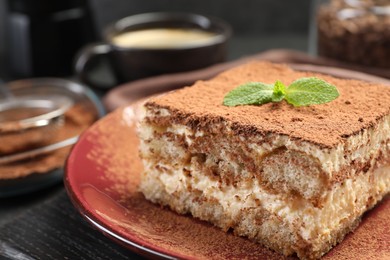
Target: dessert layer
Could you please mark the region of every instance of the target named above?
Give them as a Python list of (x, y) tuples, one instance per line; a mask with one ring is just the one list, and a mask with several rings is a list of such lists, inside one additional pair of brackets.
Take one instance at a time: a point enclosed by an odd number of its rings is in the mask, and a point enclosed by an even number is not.
[[(390, 98), (390, 88), (383, 85), (352, 80), (345, 80), (314, 73), (294, 71), (286, 66), (258, 62), (248, 64), (228, 71), (209, 81), (200, 81), (190, 88), (185, 88), (151, 100), (148, 104), (155, 107), (167, 108), (172, 112), (173, 121), (195, 128), (223, 120), (231, 122), (234, 131), (242, 135), (255, 133), (265, 136), (271, 133), (289, 136), (290, 140), (299, 140), (315, 144), (324, 148), (335, 148), (348, 137), (359, 133), (368, 128), (375, 127), (382, 118), (390, 113)], [(223, 96), (238, 85), (252, 81), (259, 81), (267, 83), (274, 83), (277, 79), (287, 85), (298, 78), (316, 76), (336, 85), (340, 93), (340, 97), (330, 103), (306, 107), (295, 108), (285, 102), (265, 104), (261, 106), (249, 106), (227, 107), (222, 105)]]
[[(216, 123), (213, 128), (203, 128), (195, 132), (189, 127), (174, 124), (170, 126), (157, 125), (149, 110), (140, 130), (141, 153), (145, 166), (145, 173), (142, 178), (141, 188), (147, 199), (170, 207), (180, 213), (190, 213), (194, 216), (211, 222), (225, 230), (232, 228), (238, 235), (246, 236), (286, 255), (296, 253), (302, 258), (316, 258), (326, 252), (356, 226), (361, 215), (390, 191), (389, 164), (389, 149), (383, 140), (368, 150), (362, 144), (360, 149), (365, 152), (375, 150), (367, 163), (353, 164), (346, 171), (345, 178), (336, 182), (329, 183), (324, 176), (319, 159), (312, 156), (325, 151), (307, 142), (306, 149), (298, 145), (271, 146), (270, 144), (279, 142), (263, 142), (254, 138), (231, 135)], [(359, 138), (365, 140), (368, 132), (372, 131), (374, 141), (379, 135), (374, 136), (375, 128), (369, 130)], [(169, 112), (165, 110), (157, 114), (169, 117)], [(365, 146), (372, 146), (371, 139)], [(330, 172), (336, 176), (338, 172)], [(263, 154), (259, 151), (268, 151)]]
[[(213, 154), (212, 160), (221, 163), (226, 159), (237, 162), (240, 166), (234, 167), (225, 167), (225, 172), (220, 180), (224, 182), (232, 182), (245, 178), (249, 179), (256, 178), (268, 189), (284, 193), (288, 196), (301, 196), (320, 206), (325, 193), (333, 184), (362, 173), (379, 166), (390, 162), (390, 140), (389, 117), (384, 117), (377, 126), (364, 130), (355, 136), (351, 136), (333, 149), (321, 148), (308, 142), (292, 140), (287, 136), (272, 134), (266, 136), (256, 135), (251, 136), (247, 135), (243, 136), (235, 135), (229, 122), (217, 122), (209, 127), (205, 126), (200, 130), (194, 130), (187, 126), (175, 124), (168, 126), (164, 126), (170, 119), (168, 110), (155, 109), (149, 108), (143, 128), (139, 136), (148, 143), (148, 149), (153, 149), (154, 153), (151, 158), (156, 157), (163, 162), (180, 164), (185, 163), (194, 155), (202, 156)], [(236, 174), (241, 169), (245, 170), (245, 174)], [(141, 152), (145, 156), (151, 152), (146, 150)], [(205, 174), (213, 175), (205, 171)]]
[[(234, 162), (228, 159), (216, 163), (211, 155), (206, 155), (200, 159), (198, 154), (190, 158), (186, 164), (172, 163), (163, 163), (159, 158), (158, 154), (145, 154), (148, 158), (140, 187), (146, 198), (156, 203), (169, 206), (174, 210), (180, 213), (189, 213), (198, 218), (209, 221), (225, 230), (232, 229), (239, 235), (248, 237), (273, 249), (288, 255), (296, 253), (302, 258), (317, 258), (342, 239), (344, 235), (355, 227), (360, 216), (390, 191), (389, 166), (380, 167), (373, 171), (358, 174), (353, 178), (334, 185), (325, 195), (323, 204), (320, 208), (302, 198), (287, 196), (282, 193), (274, 193), (266, 188), (256, 179), (242, 179), (233, 183), (222, 182), (217, 178), (204, 173), (212, 173), (216, 176), (222, 176), (227, 167), (235, 168), (239, 174), (244, 176), (248, 174)], [(166, 145), (173, 147), (174, 143)]]
[[(147, 199), (168, 206), (180, 213), (190, 213), (194, 216), (212, 223), (226, 230), (232, 229), (236, 234), (248, 237), (286, 255), (297, 253), (300, 258), (317, 258), (326, 252), (356, 226), (362, 214), (390, 191), (390, 99), (384, 98), (390, 96), (390, 88), (386, 86), (350, 80), (344, 80), (318, 74), (293, 71), (285, 66), (266, 63), (251, 63), (224, 73), (209, 81), (199, 81), (194, 86), (151, 99), (146, 104), (139, 132), (141, 142), (140, 152), (145, 168), (140, 188)], [(317, 76), (337, 86), (341, 96), (330, 103), (306, 107), (294, 107), (284, 102), (252, 106), (226, 107), (222, 105), (223, 96), (238, 85), (252, 81), (271, 83), (279, 80), (287, 85), (298, 78)]]

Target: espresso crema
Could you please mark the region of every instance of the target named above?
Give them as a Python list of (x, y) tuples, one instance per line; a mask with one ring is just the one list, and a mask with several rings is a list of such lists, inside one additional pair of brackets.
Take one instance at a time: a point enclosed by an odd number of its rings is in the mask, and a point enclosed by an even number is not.
[(197, 29), (165, 28), (150, 28), (152, 29), (147, 29), (125, 32), (112, 38), (112, 43), (120, 47), (129, 48), (144, 48), (159, 49), (163, 48), (170, 49), (174, 48), (193, 47), (207, 45), (219, 40), (222, 36), (215, 33)]

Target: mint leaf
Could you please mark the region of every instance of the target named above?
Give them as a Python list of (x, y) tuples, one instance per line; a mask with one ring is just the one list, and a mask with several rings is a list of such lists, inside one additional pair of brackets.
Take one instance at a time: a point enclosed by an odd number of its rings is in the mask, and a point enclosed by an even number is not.
[(302, 78), (295, 81), (289, 86), (286, 90), (285, 98), (287, 102), (295, 106), (305, 106), (315, 104), (320, 104), (329, 102), (335, 99), (340, 95), (336, 87), (319, 78), (312, 77), (310, 78)]
[(274, 85), (274, 87), (272, 97), (272, 102), (279, 102), (284, 99), (286, 93), (286, 89), (284, 84), (280, 81), (276, 81)]
[(274, 85), (257, 82), (251, 82), (239, 86), (231, 91), (224, 97), (223, 104), (227, 106), (250, 105), (259, 105), (270, 102), (279, 102), (284, 99), (289, 103), (295, 106), (303, 106), (326, 103), (335, 99), (340, 95), (336, 87), (319, 78), (312, 77), (310, 78), (302, 78), (295, 81), (287, 87), (281, 81), (276, 81)]
[(238, 87), (229, 92), (224, 98), (223, 103), (224, 105), (229, 106), (247, 105), (260, 104), (271, 102), (273, 94), (274, 89), (273, 85), (257, 82), (249, 82)]

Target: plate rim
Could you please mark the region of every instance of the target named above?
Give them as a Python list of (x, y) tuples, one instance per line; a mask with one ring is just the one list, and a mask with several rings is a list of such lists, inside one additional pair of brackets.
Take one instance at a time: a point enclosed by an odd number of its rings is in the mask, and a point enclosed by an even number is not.
[[(195, 258), (178, 253), (176, 255), (174, 251), (166, 252), (161, 252), (164, 250), (148, 242), (144, 245), (141, 245), (132, 239), (123, 237), (117, 231), (112, 229), (108, 224), (100, 220), (100, 217), (89, 210), (87, 206), (85, 206), (82, 200), (75, 191), (71, 182), (69, 167), (77, 152), (75, 152), (86, 140), (88, 134), (99, 124), (103, 121), (107, 120), (116, 113), (121, 113), (125, 107), (120, 107), (97, 121), (81, 134), (77, 143), (72, 147), (68, 157), (67, 157), (64, 168), (64, 176), (63, 180), (65, 189), (73, 205), (81, 215), (83, 219), (87, 221), (92, 227), (113, 241), (125, 247), (135, 253), (143, 256), (155, 259), (195, 259)], [(128, 233), (132, 236), (136, 237), (136, 234)], [(132, 106), (135, 104), (130, 104), (127, 106)]]
[[(68, 172), (69, 162), (75, 154), (75, 150), (85, 141), (86, 135), (92, 131), (96, 126), (114, 114), (124, 110), (125, 107), (134, 106), (137, 101), (133, 101), (127, 105), (119, 107), (94, 123), (80, 136), (79, 140), (72, 148), (66, 161), (64, 173), (64, 185), (72, 203), (86, 221), (92, 225), (92, 227), (96, 229), (104, 235), (114, 241), (124, 246), (134, 252), (143, 256), (152, 257), (157, 257), (160, 259), (175, 259), (179, 258), (192, 259), (196, 259), (193, 257), (180, 254), (174, 254), (174, 251), (169, 251), (173, 254), (169, 254), (159, 251), (157, 247), (153, 248), (154, 246), (148, 243), (150, 247), (137, 244), (137, 243), (126, 238), (122, 238), (116, 231), (111, 229), (106, 223), (102, 223), (96, 215), (89, 211), (72, 189), (72, 186), (69, 181), (69, 170)], [(336, 67), (329, 66), (309, 65), (313, 68), (309, 70), (306, 68), (307, 64), (289, 64), (288, 66), (295, 70), (302, 71), (300, 70), (330, 75), (334, 77), (347, 78), (333, 73), (332, 69)], [(371, 76), (372, 79), (381, 79), (381, 84), (385, 84), (390, 82), (390, 80), (388, 79), (364, 73), (346, 69), (337, 68), (340, 72), (353, 72), (351, 79), (363, 80), (368, 81), (360, 77), (366, 75)], [(88, 213), (93, 215), (95, 219), (91, 218)], [(323, 71), (328, 69), (331, 71)]]

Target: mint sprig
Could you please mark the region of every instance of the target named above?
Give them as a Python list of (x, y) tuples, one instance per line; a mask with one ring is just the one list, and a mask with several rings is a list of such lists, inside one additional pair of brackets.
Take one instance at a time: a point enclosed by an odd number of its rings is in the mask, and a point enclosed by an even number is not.
[(281, 81), (276, 81), (273, 85), (259, 82), (250, 82), (239, 86), (224, 96), (223, 104), (227, 106), (250, 105), (259, 105), (271, 102), (281, 102), (283, 99), (294, 106), (304, 106), (327, 103), (335, 99), (339, 96), (339, 92), (335, 86), (321, 79), (314, 77), (302, 78), (296, 80), (287, 87)]

